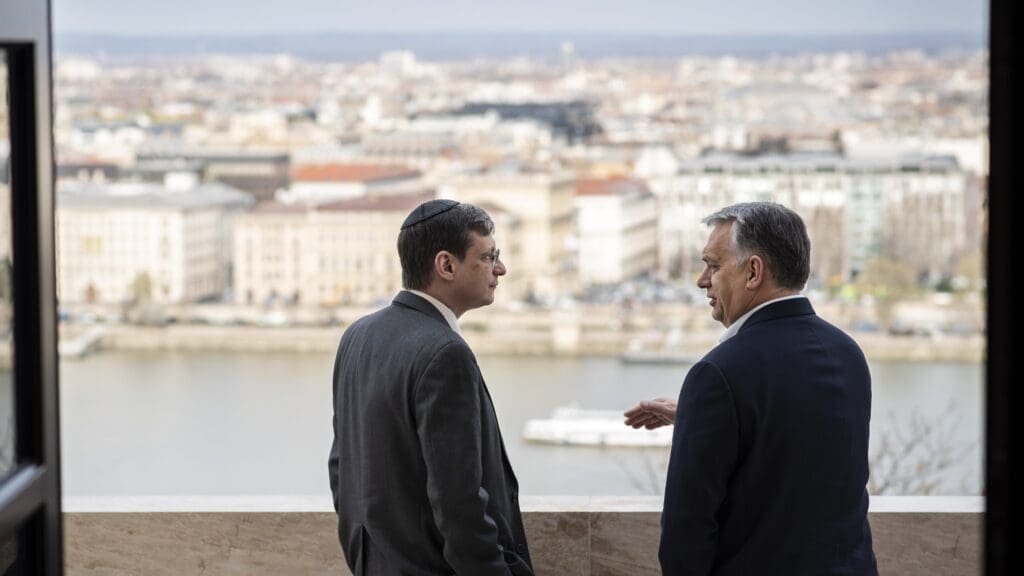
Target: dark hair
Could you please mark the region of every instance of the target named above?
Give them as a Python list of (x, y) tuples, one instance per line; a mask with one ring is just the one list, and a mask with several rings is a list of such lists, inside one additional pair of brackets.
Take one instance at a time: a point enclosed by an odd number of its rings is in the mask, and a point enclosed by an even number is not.
[(804, 288), (810, 272), (810, 241), (803, 221), (796, 212), (780, 204), (769, 202), (753, 202), (736, 204), (723, 208), (703, 219), (704, 223), (713, 226), (728, 222), (734, 222), (731, 232), (732, 245), (740, 260), (755, 254), (765, 260), (775, 282), (781, 288), (800, 290)]
[(402, 268), (402, 286), (407, 289), (422, 290), (429, 286), (433, 276), (433, 266), (436, 255), (442, 251), (448, 251), (461, 261), (465, 256), (472, 243), (470, 232), (475, 232), (482, 236), (490, 236), (494, 230), (493, 222), (487, 213), (479, 207), (463, 203), (445, 212), (402, 230), (398, 237), (397, 245)]

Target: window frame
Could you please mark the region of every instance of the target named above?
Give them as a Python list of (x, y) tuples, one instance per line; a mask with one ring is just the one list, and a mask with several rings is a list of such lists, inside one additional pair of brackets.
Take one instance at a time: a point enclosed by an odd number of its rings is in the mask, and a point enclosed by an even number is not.
[(57, 333), (54, 252), (54, 212), (51, 71), (50, 5), (48, 0), (5, 0), (0, 6), (0, 49), (4, 50), (8, 77), (9, 109), (12, 274), (14, 302), (13, 319), (13, 381), (16, 443), (14, 467), (0, 483), (0, 541), (18, 535), (16, 573), (48, 576), (63, 574), (63, 543), (60, 488)]
[[(1020, 298), (1014, 296), (1010, 266), (1014, 264), (1012, 220), (1021, 214), (1020, 192), (1024, 187), (1024, 173), (1018, 165), (1020, 153), (1024, 151), (1018, 140), (1024, 129), (1020, 105), (1024, 98), (1020, 83), (1023, 72), (1018, 55), (1022, 45), (1015, 32), (1022, 24), (1019, 3), (1014, 0), (991, 0), (989, 7), (989, 125), (990, 165), (988, 186), (987, 292), (986, 305), (987, 349), (985, 362), (986, 402), (986, 451), (984, 545), (986, 574), (1004, 576), (1024, 573), (1024, 559), (1015, 548), (1024, 527), (1024, 476), (1020, 471), (1024, 456), (1024, 445), (1010, 440), (1024, 427), (1014, 416), (1023, 405), (1021, 386), (1013, 386), (1015, 362), (1014, 320), (1020, 318), (1021, 307)], [(1015, 472), (1013, 461), (1019, 463)]]

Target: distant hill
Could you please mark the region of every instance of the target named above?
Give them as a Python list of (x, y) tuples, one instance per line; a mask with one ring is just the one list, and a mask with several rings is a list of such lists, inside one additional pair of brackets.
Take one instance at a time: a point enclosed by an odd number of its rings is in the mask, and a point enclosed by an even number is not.
[(393, 50), (410, 50), (423, 60), (462, 60), (474, 58), (499, 58), (528, 57), (540, 59), (558, 59), (563, 42), (572, 42), (577, 58), (676, 58), (689, 55), (754, 57), (847, 51), (860, 51), (872, 54), (914, 49), (932, 53), (948, 50), (973, 50), (986, 47), (986, 39), (980, 35), (966, 32), (845, 35), (737, 36), (708, 35), (704, 36), (564, 32), (434, 32), (410, 33), (345, 31), (243, 36), (173, 36), (161, 37), (89, 34), (57, 31), (53, 34), (57, 55), (102, 55), (114, 57), (173, 56), (209, 54), (270, 54), (287, 53), (303, 58), (319, 60), (373, 60), (382, 52)]

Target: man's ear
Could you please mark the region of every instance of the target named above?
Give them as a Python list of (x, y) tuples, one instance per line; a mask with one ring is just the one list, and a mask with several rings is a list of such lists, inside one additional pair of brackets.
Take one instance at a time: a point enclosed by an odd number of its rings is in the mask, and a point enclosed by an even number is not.
[(745, 272), (747, 276), (746, 281), (746, 288), (751, 289), (758, 289), (766, 280), (767, 271), (764, 260), (759, 255), (752, 255), (748, 260), (745, 268)]
[(434, 271), (436, 276), (441, 279), (451, 281), (454, 276), (454, 257), (450, 252), (442, 250), (435, 255), (434, 264)]

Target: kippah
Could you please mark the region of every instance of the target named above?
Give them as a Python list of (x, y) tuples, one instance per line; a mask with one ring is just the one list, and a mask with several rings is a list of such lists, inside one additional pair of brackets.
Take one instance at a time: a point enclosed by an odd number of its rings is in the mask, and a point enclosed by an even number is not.
[(438, 199), (425, 202), (414, 209), (407, 217), (401, 226), (401, 230), (405, 229), (430, 219), (451, 209), (460, 204), (459, 202), (453, 200), (443, 199)]

